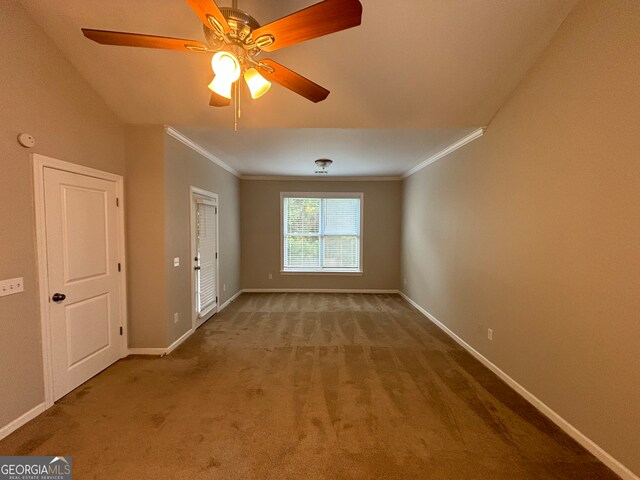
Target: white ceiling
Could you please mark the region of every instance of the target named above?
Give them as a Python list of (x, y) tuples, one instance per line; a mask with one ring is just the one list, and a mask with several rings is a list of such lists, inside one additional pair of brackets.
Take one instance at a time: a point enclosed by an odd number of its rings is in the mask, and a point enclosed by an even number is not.
[[(367, 132), (360, 129), (393, 129), (381, 135), (399, 151), (407, 151), (406, 157), (393, 158), (393, 163), (405, 165), (416, 150), (423, 147), (422, 158), (455, 129), (466, 129), (486, 125), (541, 52), (577, 0), (363, 0), (363, 21), (361, 26), (263, 55), (272, 58), (332, 91), (326, 101), (315, 104), (277, 85), (260, 100), (242, 101), (241, 131), (254, 128), (273, 129), (273, 137), (259, 132), (231, 136), (242, 141), (223, 141), (224, 134), (207, 129), (233, 126), (233, 109), (208, 107), (209, 92), (206, 86), (212, 77), (208, 55), (125, 47), (101, 46), (82, 37), (81, 27), (172, 36), (204, 41), (200, 21), (184, 0), (21, 0), (33, 17), (113, 110), (125, 123), (181, 125), (180, 130), (198, 132), (198, 143), (213, 145), (246, 166), (248, 172), (263, 171), (252, 150), (248, 151), (243, 141), (261, 143), (268, 151), (286, 151), (284, 158), (272, 158), (265, 173), (285, 173), (300, 150), (283, 146), (309, 134), (318, 145), (326, 145), (329, 151), (359, 172), (363, 162), (370, 162), (369, 176), (387, 172), (389, 161), (383, 165), (366, 139), (380, 138), (380, 130)], [(239, 5), (263, 24), (316, 2), (312, 0), (239, 0)], [(352, 139), (336, 130), (327, 130), (324, 143), (321, 131), (297, 132), (301, 129), (352, 129)], [(232, 0), (219, 0), (219, 5), (230, 5)], [(431, 133), (425, 129), (446, 129)]]

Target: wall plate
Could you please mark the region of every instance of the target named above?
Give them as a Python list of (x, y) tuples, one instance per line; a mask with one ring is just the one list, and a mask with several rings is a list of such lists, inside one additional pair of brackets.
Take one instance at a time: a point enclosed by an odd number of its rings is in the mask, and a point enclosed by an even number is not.
[(0, 281), (0, 296), (4, 296), (22, 292), (24, 291), (24, 286), (23, 277), (16, 278)]

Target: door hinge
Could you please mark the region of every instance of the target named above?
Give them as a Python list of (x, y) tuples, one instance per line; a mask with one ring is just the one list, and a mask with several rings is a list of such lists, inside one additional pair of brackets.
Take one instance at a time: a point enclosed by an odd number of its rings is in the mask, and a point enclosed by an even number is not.
[(215, 258), (218, 259), (218, 252), (215, 253)]
[(121, 326), (119, 328), (120, 334), (122, 337), (123, 333), (123, 327)]
[(215, 213), (217, 216), (218, 211), (217, 207), (215, 207)]
[(119, 207), (119, 199), (120, 198), (116, 197), (116, 206)]
[(121, 272), (121, 263), (118, 263), (118, 272)]
[(216, 295), (216, 305), (218, 302), (218, 298)]

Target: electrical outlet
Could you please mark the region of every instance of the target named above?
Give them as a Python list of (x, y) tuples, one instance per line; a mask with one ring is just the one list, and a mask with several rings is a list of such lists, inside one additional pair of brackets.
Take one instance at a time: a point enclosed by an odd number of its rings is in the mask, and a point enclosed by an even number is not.
[(173, 261), (174, 263), (174, 267), (178, 267), (180, 265), (180, 261), (179, 257), (175, 257)]
[(492, 341), (493, 339), (493, 330), (490, 328), (488, 328), (487, 331), (487, 336), (488, 340)]
[(179, 319), (179, 313), (174, 313), (174, 323), (178, 323)]
[(273, 280), (271, 279), (273, 278), (271, 273), (269, 273), (268, 276), (269, 280)]
[(406, 287), (407, 284), (407, 280), (405, 277), (403, 282)]
[(22, 292), (24, 291), (23, 276), (18, 278), (11, 279), (0, 281), (0, 296), (4, 296)]
[(223, 284), (223, 291), (226, 291), (227, 287), (226, 288), (226, 284)]

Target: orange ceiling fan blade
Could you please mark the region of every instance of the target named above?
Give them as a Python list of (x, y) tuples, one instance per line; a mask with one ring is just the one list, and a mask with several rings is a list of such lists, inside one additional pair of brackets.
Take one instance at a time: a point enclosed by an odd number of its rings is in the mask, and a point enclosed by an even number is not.
[(212, 0), (186, 0), (193, 10), (198, 16), (206, 27), (223, 34), (227, 34), (231, 31), (226, 19), (215, 2)]
[(326, 89), (270, 59), (265, 59), (260, 62), (259, 70), (261, 75), (268, 79), (281, 85), (293, 91), (315, 103), (322, 101), (331, 93)]
[(360, 25), (362, 14), (362, 4), (357, 0), (325, 0), (316, 4), (256, 29), (253, 33), (253, 39), (262, 50), (270, 52), (284, 47)]
[(209, 103), (210, 106), (218, 107), (222, 107), (230, 105), (231, 99), (227, 98), (217, 94), (218, 93), (212, 92), (211, 91), (211, 95)]
[(192, 40), (140, 34), (88, 29), (82, 28), (84, 36), (98, 43), (106, 45), (126, 46), (152, 48), (186, 51), (193, 52), (208, 52), (211, 50), (202, 43)]

